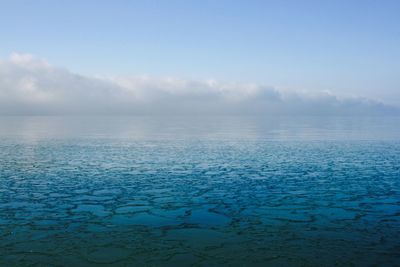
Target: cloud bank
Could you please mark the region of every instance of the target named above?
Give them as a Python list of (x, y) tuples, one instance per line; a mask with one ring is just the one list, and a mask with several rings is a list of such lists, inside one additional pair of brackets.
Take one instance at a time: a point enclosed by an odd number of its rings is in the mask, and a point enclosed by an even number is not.
[(13, 54), (8, 58), (0, 61), (0, 115), (73, 115), (77, 114), (96, 115), (115, 115), (119, 114), (128, 115), (364, 115), (399, 114), (399, 110), (379, 102), (359, 97), (345, 98), (337, 96), (329, 92), (309, 93), (277, 90), (273, 88), (255, 84), (233, 83), (221, 83), (213, 80), (197, 81), (172, 78), (138, 77), (117, 76), (111, 77), (92, 77), (76, 74), (64, 69), (52, 66), (46, 60), (27, 54)]

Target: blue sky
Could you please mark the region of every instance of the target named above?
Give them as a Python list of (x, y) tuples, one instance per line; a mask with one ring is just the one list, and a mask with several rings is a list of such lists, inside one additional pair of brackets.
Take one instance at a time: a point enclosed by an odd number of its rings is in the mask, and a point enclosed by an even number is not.
[(33, 54), (54, 64), (85, 75), (139, 75), (168, 76), (186, 79), (202, 80), (210, 78), (225, 82), (231, 81), (262, 84), (282, 89), (315, 91), (328, 90), (337, 94), (363, 96), (396, 105), (400, 103), (400, 1), (345, 0), (323, 1), (293, 0), (267, 1), (133, 1), (69, 0), (62, 1), (40, 0), (35, 1), (5, 0), (0, 2), (0, 58), (7, 58), (12, 52)]

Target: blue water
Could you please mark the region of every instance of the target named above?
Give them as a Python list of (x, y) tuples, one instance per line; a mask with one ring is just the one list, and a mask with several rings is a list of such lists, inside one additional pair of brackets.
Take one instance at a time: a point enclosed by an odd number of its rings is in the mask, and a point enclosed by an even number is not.
[(0, 266), (362, 266), (400, 266), (400, 117), (353, 118), (293, 117), (266, 118), (236, 117), (199, 118), (181, 117), (0, 117)]

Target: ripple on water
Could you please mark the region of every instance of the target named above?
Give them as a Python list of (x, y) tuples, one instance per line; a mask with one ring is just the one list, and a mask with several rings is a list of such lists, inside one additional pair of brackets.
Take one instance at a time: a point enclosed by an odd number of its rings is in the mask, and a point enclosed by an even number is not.
[(134, 214), (115, 215), (113, 216), (111, 221), (113, 224), (120, 225), (139, 225), (153, 227), (159, 227), (180, 224), (176, 220), (150, 214), (146, 212), (142, 212)]
[(262, 140), (226, 142), (174, 140), (170, 142), (156, 141), (152, 142), (121, 140), (103, 140), (89, 139), (69, 141), (50, 140), (29, 144), (0, 143), (0, 266), (44, 266), (53, 265), (88, 266), (159, 266), (195, 265), (204, 266), (221, 265), (282, 266), (369, 266), (397, 266), (400, 261), (400, 242), (398, 237), (400, 221), (400, 142), (318, 142), (270, 142)]
[(78, 205), (77, 208), (72, 210), (72, 212), (79, 213), (85, 213), (87, 212), (97, 216), (107, 216), (109, 213), (105, 211), (104, 206), (100, 205), (86, 204), (80, 204), (82, 205)]
[(128, 258), (131, 253), (130, 249), (115, 247), (98, 247), (100, 248), (95, 248), (90, 252), (86, 255), (86, 259), (90, 262), (105, 264), (111, 264)]

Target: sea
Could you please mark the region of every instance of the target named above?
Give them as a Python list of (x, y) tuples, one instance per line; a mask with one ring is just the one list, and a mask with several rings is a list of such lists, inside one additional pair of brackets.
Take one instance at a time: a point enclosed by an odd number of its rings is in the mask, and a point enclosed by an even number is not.
[(0, 266), (271, 266), (400, 266), (400, 117), (378, 116), (374, 117), (294, 116), (34, 116), (1, 116), (0, 121)]

